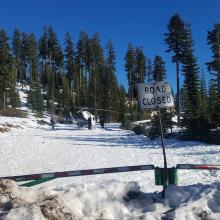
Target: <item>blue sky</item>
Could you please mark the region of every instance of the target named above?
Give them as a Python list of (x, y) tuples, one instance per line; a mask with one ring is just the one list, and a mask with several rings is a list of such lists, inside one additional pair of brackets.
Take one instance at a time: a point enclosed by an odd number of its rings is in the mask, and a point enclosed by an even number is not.
[(156, 54), (161, 55), (166, 62), (167, 76), (167, 80), (172, 83), (175, 91), (175, 66), (170, 60), (171, 55), (165, 53), (166, 47), (164, 43), (164, 34), (170, 17), (176, 13), (180, 14), (183, 20), (191, 25), (193, 37), (195, 44), (195, 52), (198, 59), (198, 63), (206, 75), (207, 73), (204, 63), (210, 60), (211, 56), (210, 50), (206, 42), (207, 31), (212, 29), (214, 23), (220, 22), (220, 0), (122, 0), (20, 0), (18, 1), (6, 0), (1, 2), (0, 27), (6, 30), (11, 37), (15, 27), (26, 32), (34, 32), (39, 39), (42, 33), (43, 26), (52, 26), (57, 32), (60, 42), (64, 42), (64, 33), (70, 32), (75, 42), (77, 41), (80, 31), (85, 30), (91, 37), (94, 32), (99, 32), (104, 47), (108, 39), (112, 40), (115, 48), (117, 75), (119, 83), (127, 85), (126, 74), (124, 68), (124, 58), (127, 48), (129, 42), (136, 46), (142, 47), (147, 57), (153, 59)]

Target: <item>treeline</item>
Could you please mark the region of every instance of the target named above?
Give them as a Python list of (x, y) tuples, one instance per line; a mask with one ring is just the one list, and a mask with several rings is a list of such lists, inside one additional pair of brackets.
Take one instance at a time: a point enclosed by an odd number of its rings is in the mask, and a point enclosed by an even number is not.
[[(55, 31), (52, 27), (44, 27), (43, 34), (38, 40), (33, 33), (28, 33), (22, 32), (17, 29), (15, 30), (10, 40), (5, 30), (0, 30), (0, 87), (1, 91), (0, 104), (0, 109), (6, 106), (19, 107), (19, 98), (16, 89), (16, 82), (20, 82), (22, 88), (27, 84), (29, 85), (28, 100), (29, 107), (39, 115), (45, 110), (52, 114), (59, 114), (68, 115), (70, 112), (75, 113), (82, 107), (89, 107), (96, 117), (100, 116), (104, 117), (106, 121), (115, 120), (122, 120), (126, 106), (126, 102), (125, 98), (126, 94), (124, 87), (118, 84), (115, 65), (115, 53), (112, 41), (108, 41), (104, 49), (101, 45), (100, 37), (97, 32), (90, 38), (86, 32), (81, 32), (78, 41), (74, 44), (72, 39), (70, 33), (66, 33), (64, 46), (62, 48)], [(105, 111), (97, 111), (97, 109), (113, 110), (120, 113), (117, 114)]]
[[(184, 22), (179, 15), (176, 14), (171, 17), (167, 26), (167, 31), (164, 37), (164, 41), (167, 47), (166, 52), (171, 54), (171, 62), (173, 62), (176, 67), (176, 87), (177, 92), (175, 98), (175, 110), (177, 117), (177, 125), (183, 128), (185, 132), (184, 137), (188, 139), (193, 139), (204, 140), (219, 136), (220, 132), (216, 132), (220, 129), (220, 24), (215, 24), (212, 30), (209, 30), (207, 34), (207, 43), (210, 47), (212, 54), (212, 59), (205, 64), (210, 75), (210, 81), (206, 81), (207, 77), (201, 71), (198, 65), (197, 59), (194, 52), (194, 43), (192, 37), (192, 33), (190, 25)], [(166, 80), (166, 74), (165, 63), (160, 55), (156, 55), (152, 63), (149, 57), (146, 62), (142, 62), (146, 60), (145, 55), (134, 49), (134, 48), (130, 43), (125, 58), (126, 62), (125, 66), (127, 74), (129, 90), (128, 91), (129, 103), (134, 106), (136, 105), (137, 93), (136, 83), (141, 82), (161, 81)], [(170, 109), (164, 110), (163, 108), (162, 112), (164, 132), (166, 132), (170, 127), (172, 130), (172, 116), (174, 116), (174, 111)], [(149, 113), (149, 118), (151, 118), (151, 127), (148, 133), (149, 136), (156, 137), (159, 133), (157, 117), (150, 112)], [(137, 57), (138, 61), (141, 65), (136, 66), (135, 57)], [(183, 74), (183, 83), (180, 82), (180, 74)], [(136, 107), (136, 112), (138, 112), (138, 107)]]
[[(206, 82), (207, 78), (201, 70), (198, 65), (197, 59), (194, 52), (194, 45), (190, 25), (184, 22), (179, 15), (174, 15), (170, 20), (167, 28), (167, 32), (165, 35), (165, 41), (167, 45), (167, 52), (172, 53), (172, 61), (176, 66), (177, 92), (176, 101), (176, 105), (178, 124), (182, 125), (186, 130), (188, 139), (198, 139), (205, 140), (209, 138), (211, 129), (215, 129), (220, 126), (220, 116), (219, 112), (220, 96), (220, 47), (220, 43), (219, 39), (220, 35), (220, 24), (215, 24), (212, 30), (209, 30), (207, 34), (207, 43), (210, 47), (212, 54), (212, 59), (205, 64), (210, 75), (210, 80)], [(182, 73), (184, 78), (182, 86), (180, 88), (179, 78), (180, 72)]]
[[(118, 85), (115, 63), (116, 58), (113, 43), (109, 40), (103, 49), (98, 32), (90, 37), (85, 31), (81, 32), (77, 41), (74, 43), (70, 33), (66, 33), (64, 45), (59, 42), (56, 32), (52, 27), (45, 27), (42, 35), (38, 40), (33, 33), (26, 33), (16, 29), (10, 39), (4, 30), (0, 29), (0, 109), (9, 106), (15, 107), (19, 106), (19, 99), (16, 88), (16, 83), (20, 82), (21, 86), (29, 84), (28, 99), (28, 106), (40, 116), (44, 110), (52, 113), (67, 115), (71, 112), (75, 114), (80, 107), (89, 107), (97, 118), (102, 116), (107, 121), (121, 121), (123, 126), (133, 121), (149, 118), (152, 118), (150, 134), (158, 136), (157, 121), (151, 111), (142, 111), (139, 107), (137, 100), (137, 83), (159, 81), (166, 81), (166, 69), (164, 60), (160, 55), (156, 55), (152, 60), (146, 56), (142, 48), (129, 44), (125, 57), (125, 71), (127, 75), (128, 93), (122, 85)], [(212, 58), (206, 64), (210, 80), (201, 72), (196, 58), (190, 25), (183, 21), (180, 16), (176, 14), (169, 19), (164, 39), (167, 48), (166, 52), (171, 54), (171, 61), (176, 67), (176, 84), (175, 109), (166, 109), (162, 111), (164, 131), (172, 127), (172, 117), (177, 114), (177, 125), (185, 129), (186, 135), (189, 139), (198, 139), (207, 135), (212, 129), (217, 130), (220, 125), (220, 24), (215, 24), (207, 34), (207, 43), (210, 47)], [(100, 111), (100, 109), (111, 110), (119, 114), (108, 111)], [(183, 77), (183, 82), (180, 82), (180, 73)]]

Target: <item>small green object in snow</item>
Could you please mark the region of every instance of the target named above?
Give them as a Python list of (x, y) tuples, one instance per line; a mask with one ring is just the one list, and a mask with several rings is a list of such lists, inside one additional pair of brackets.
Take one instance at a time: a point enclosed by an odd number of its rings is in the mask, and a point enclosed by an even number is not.
[(49, 181), (56, 178), (51, 177), (47, 177), (49, 178), (43, 178), (35, 180), (32, 181), (21, 185), (19, 186), (24, 186), (29, 187), (43, 183)]
[[(167, 168), (168, 172), (168, 184), (171, 185), (177, 185), (178, 183), (177, 169), (175, 168)], [(164, 185), (164, 175), (165, 169), (163, 168), (156, 167), (155, 170), (155, 185)]]

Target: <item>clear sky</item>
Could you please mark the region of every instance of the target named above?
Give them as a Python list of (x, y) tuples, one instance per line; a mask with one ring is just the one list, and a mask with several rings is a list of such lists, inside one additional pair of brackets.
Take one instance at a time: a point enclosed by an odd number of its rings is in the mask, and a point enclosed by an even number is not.
[(135, 46), (142, 47), (147, 57), (153, 59), (156, 54), (161, 55), (166, 62), (167, 76), (167, 81), (172, 82), (175, 91), (175, 66), (170, 60), (171, 55), (165, 53), (166, 47), (164, 43), (164, 34), (170, 17), (176, 13), (180, 15), (185, 22), (191, 24), (192, 32), (195, 45), (195, 52), (198, 59), (198, 64), (207, 75), (204, 63), (210, 60), (211, 55), (210, 50), (206, 42), (207, 31), (212, 29), (214, 23), (220, 22), (220, 0), (13, 0), (5, 0), (1, 2), (0, 23), (0, 27), (6, 30), (11, 37), (15, 27), (25, 32), (34, 32), (39, 39), (42, 33), (43, 26), (52, 26), (57, 33), (61, 43), (63, 43), (65, 33), (70, 32), (75, 42), (77, 41), (80, 31), (85, 30), (91, 37), (94, 32), (99, 32), (104, 47), (108, 39), (112, 40), (115, 48), (116, 56), (116, 63), (118, 82), (127, 86), (126, 74), (124, 68), (124, 58), (129, 41)]

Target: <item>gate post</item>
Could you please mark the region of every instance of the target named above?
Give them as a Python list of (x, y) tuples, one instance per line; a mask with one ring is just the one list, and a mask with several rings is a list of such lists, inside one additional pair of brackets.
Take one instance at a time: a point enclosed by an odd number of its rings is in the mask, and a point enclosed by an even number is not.
[(157, 167), (155, 169), (155, 185), (160, 185), (164, 186), (165, 182), (163, 181), (167, 181), (164, 179), (164, 174), (167, 172), (168, 176), (167, 182), (169, 186), (170, 185), (177, 185), (178, 183), (177, 169), (173, 167), (174, 168), (167, 168), (167, 171), (163, 168)]

